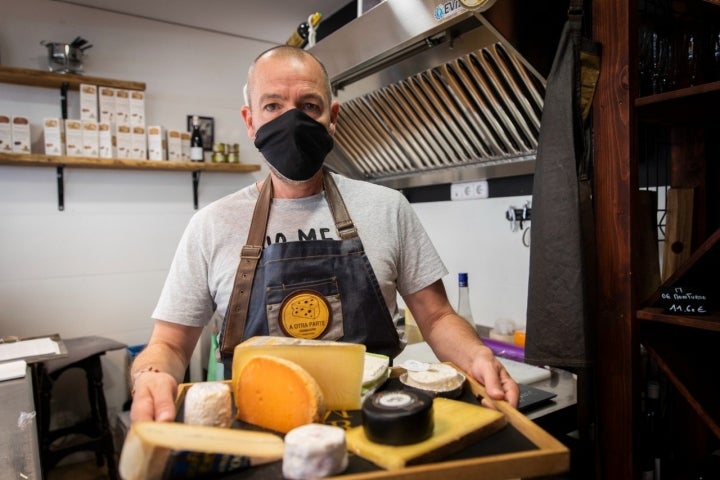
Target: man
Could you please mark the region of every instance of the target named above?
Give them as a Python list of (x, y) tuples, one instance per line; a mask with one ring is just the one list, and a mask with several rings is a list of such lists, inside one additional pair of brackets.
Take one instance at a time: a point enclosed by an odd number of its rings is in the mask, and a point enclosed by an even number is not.
[[(214, 313), (226, 319), (221, 333), (226, 365), (231, 365), (229, 356), (236, 342), (255, 335), (284, 335), (364, 343), (369, 350), (394, 356), (403, 349), (397, 330), (396, 293), (400, 293), (439, 360), (451, 361), (486, 386), (489, 396), (517, 404), (519, 388), (471, 327), (450, 306), (441, 279), (447, 272), (406, 199), (395, 190), (330, 174), (321, 166), (331, 147), (340, 105), (332, 100), (328, 76), (322, 64), (307, 51), (281, 45), (262, 53), (250, 68), (242, 115), (249, 134), (267, 161), (271, 172), (268, 179), (212, 203), (194, 216), (183, 235), (153, 317), (157, 321), (147, 346), (132, 365), (133, 393), (131, 420), (172, 421), (175, 417), (174, 396), (200, 334)], [(238, 269), (238, 259), (245, 245), (265, 244), (256, 268), (252, 288), (234, 287), (234, 282), (245, 277)], [(314, 317), (311, 323), (296, 321), (305, 314)], [(252, 230), (261, 240), (255, 243), (248, 240)]]

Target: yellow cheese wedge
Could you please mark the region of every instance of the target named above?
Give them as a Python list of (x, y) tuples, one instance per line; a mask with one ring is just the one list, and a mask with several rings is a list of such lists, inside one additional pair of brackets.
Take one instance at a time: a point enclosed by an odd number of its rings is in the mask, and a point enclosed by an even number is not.
[(137, 422), (132, 424), (123, 445), (119, 463), (119, 474), (125, 480), (149, 480), (165, 478), (188, 478), (211, 475), (243, 469), (252, 466), (281, 460), (284, 452), (284, 442), (280, 436), (269, 433), (217, 427), (190, 425), (179, 423), (153, 422)]
[(297, 339), (284, 337), (258, 336), (249, 339), (235, 347), (232, 368), (233, 391), (236, 392), (239, 373), (247, 362), (258, 355), (269, 355), (286, 359), (296, 363), (306, 370), (318, 383), (323, 393), (325, 404), (328, 410), (356, 410), (361, 408), (361, 392), (363, 380), (365, 346), (360, 344), (314, 340)]
[(277, 357), (260, 355), (249, 360), (240, 372), (238, 381), (235, 385), (234, 395), (238, 419), (247, 423), (284, 433), (303, 425), (320, 421), (325, 411), (322, 391), (313, 377), (305, 370), (294, 362)]

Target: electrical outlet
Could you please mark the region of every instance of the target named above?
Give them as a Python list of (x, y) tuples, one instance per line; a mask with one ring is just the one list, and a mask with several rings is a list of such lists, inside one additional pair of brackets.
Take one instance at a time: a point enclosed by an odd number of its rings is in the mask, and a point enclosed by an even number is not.
[(488, 198), (489, 194), (488, 185), (488, 180), (482, 180), (482, 181), (455, 183), (451, 184), (451, 200), (458, 200), (481, 199)]

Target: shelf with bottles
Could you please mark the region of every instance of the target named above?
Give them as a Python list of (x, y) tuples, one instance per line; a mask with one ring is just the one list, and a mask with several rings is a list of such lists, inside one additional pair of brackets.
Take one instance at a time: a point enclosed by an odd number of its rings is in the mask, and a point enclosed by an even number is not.
[(717, 110), (708, 106), (720, 104), (720, 81), (712, 82), (647, 96), (635, 98), (635, 107), (640, 120), (645, 122), (665, 124), (696, 124), (700, 125), (710, 122), (718, 123)]

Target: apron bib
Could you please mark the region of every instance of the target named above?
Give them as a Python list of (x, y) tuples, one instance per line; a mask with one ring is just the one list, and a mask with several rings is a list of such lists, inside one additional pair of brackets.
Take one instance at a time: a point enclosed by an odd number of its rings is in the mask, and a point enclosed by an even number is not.
[(365, 344), (368, 352), (378, 353), (394, 357), (400, 352), (399, 336), (364, 248), (330, 173), (324, 170), (324, 184), (326, 196), (340, 240), (299, 241), (273, 244), (265, 248), (261, 246), (266, 235), (268, 213), (272, 195), (272, 183), (269, 176), (265, 181), (255, 208), (247, 243), (243, 250), (233, 290), (221, 331), (221, 357), (225, 364), (226, 378), (231, 374), (231, 361), (234, 348), (240, 342), (253, 336), (267, 335), (358, 343)]

